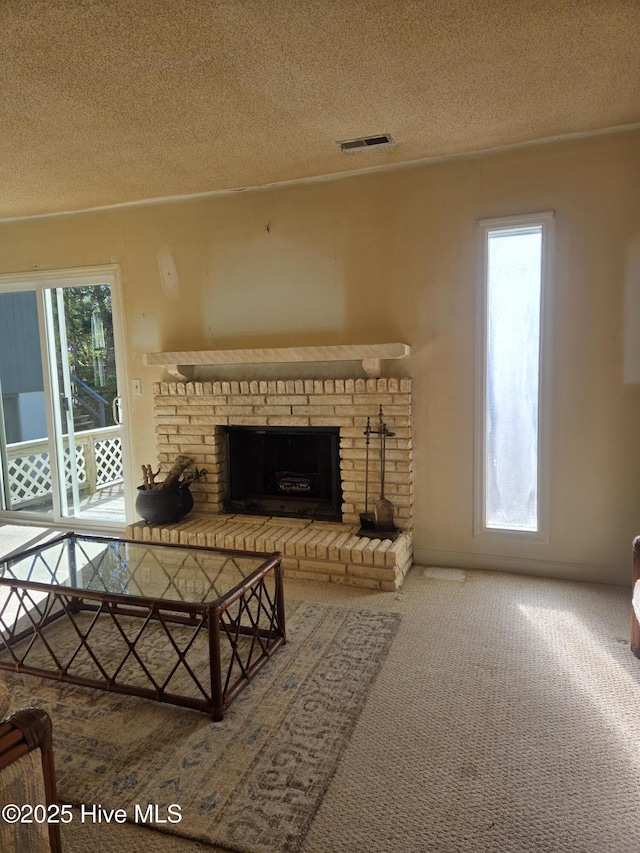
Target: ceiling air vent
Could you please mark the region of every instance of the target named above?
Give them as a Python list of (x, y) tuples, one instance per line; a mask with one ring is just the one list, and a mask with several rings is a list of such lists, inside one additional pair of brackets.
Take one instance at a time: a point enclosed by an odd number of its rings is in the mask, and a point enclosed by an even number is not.
[(373, 136), (339, 142), (337, 144), (343, 152), (348, 152), (378, 146), (389, 146), (394, 144), (392, 137), (388, 134), (381, 134)]

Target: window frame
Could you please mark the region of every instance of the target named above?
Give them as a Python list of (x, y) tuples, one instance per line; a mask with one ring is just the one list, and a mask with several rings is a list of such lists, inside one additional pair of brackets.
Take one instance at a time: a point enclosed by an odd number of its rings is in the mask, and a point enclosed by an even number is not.
[[(555, 237), (555, 211), (477, 220), (477, 280), (475, 408), (474, 419), (474, 494), (473, 535), (489, 543), (526, 542), (549, 544), (550, 506), (550, 462), (551, 458), (550, 429), (552, 314), (553, 269)], [(538, 385), (537, 531), (530, 531), (487, 526), (486, 499), (486, 464), (487, 414), (486, 407), (488, 355), (487, 344), (488, 245), (490, 232), (519, 230), (532, 227), (541, 228), (541, 286)]]

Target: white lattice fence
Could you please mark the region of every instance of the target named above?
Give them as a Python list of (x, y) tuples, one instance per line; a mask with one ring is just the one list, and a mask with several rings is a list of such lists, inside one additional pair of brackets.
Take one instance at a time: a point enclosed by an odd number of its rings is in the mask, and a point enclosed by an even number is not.
[(94, 448), (96, 468), (96, 484), (98, 488), (110, 484), (116, 483), (122, 481), (123, 477), (123, 465), (120, 436), (98, 440), (94, 440), (93, 446)]
[[(121, 482), (123, 478), (123, 465), (120, 434), (118, 426), (75, 433), (77, 479), (78, 485), (83, 491), (92, 493), (97, 489)], [(36, 441), (29, 441), (7, 446), (7, 468), (12, 507), (33, 502), (52, 494), (53, 488), (50, 456), (47, 439)], [(72, 459), (68, 446), (64, 451), (65, 475), (66, 486), (70, 487), (72, 480)]]
[[(52, 481), (50, 456), (48, 451), (44, 450), (38, 452), (29, 452), (16, 455), (8, 458), (8, 475), (12, 506), (46, 496), (52, 493), (53, 488)], [(76, 462), (78, 483), (81, 485), (87, 481), (86, 468), (85, 447), (79, 443), (76, 448)], [(71, 458), (70, 449), (66, 448), (64, 453), (65, 467), (65, 476), (67, 483), (71, 483)]]
[(14, 457), (8, 461), (8, 475), (12, 506), (30, 500), (50, 494), (52, 490), (49, 452)]
[[(76, 447), (76, 456), (75, 461), (77, 472), (77, 479), (80, 486), (87, 482), (87, 470), (86, 472), (87, 461), (86, 457), (87, 447), (85, 444), (78, 444)], [(65, 483), (69, 486), (72, 481), (71, 453), (69, 448), (66, 448), (64, 452), (65, 478)]]

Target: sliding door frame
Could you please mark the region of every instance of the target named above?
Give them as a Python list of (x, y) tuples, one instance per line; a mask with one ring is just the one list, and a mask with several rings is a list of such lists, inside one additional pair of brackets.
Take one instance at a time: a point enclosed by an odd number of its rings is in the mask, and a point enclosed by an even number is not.
[[(60, 489), (58, 465), (51, 465), (53, 517), (49, 518), (42, 514), (0, 509), (0, 523), (27, 523), (58, 527), (103, 531), (121, 531), (133, 518), (133, 481), (131, 467), (131, 435), (129, 417), (129, 390), (127, 356), (124, 332), (125, 327), (120, 267), (117, 263), (109, 265), (0, 274), (0, 293), (24, 291), (36, 291), (38, 319), (45, 397), (47, 401), (46, 412), (47, 426), (50, 442), (55, 442), (55, 427), (52, 408), (51, 362), (45, 316), (44, 290), (58, 287), (76, 287), (108, 284), (111, 291), (114, 344), (118, 392), (121, 402), (120, 410), (124, 416), (120, 425), (123, 463), (123, 482), (125, 501), (125, 521), (120, 525), (109, 522), (62, 516), (60, 502)], [(4, 478), (0, 474), (0, 483)]]

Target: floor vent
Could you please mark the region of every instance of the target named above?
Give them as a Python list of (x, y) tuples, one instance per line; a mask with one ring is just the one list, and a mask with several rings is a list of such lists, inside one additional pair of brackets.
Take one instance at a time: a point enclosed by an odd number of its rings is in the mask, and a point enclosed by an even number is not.
[(435, 567), (431, 567), (423, 570), (423, 576), (429, 578), (453, 581), (462, 581), (466, 580), (466, 571), (459, 569), (441, 568)]
[(336, 143), (342, 151), (346, 152), (379, 146), (389, 146), (394, 144), (392, 137), (387, 133), (378, 135), (340, 142)]

